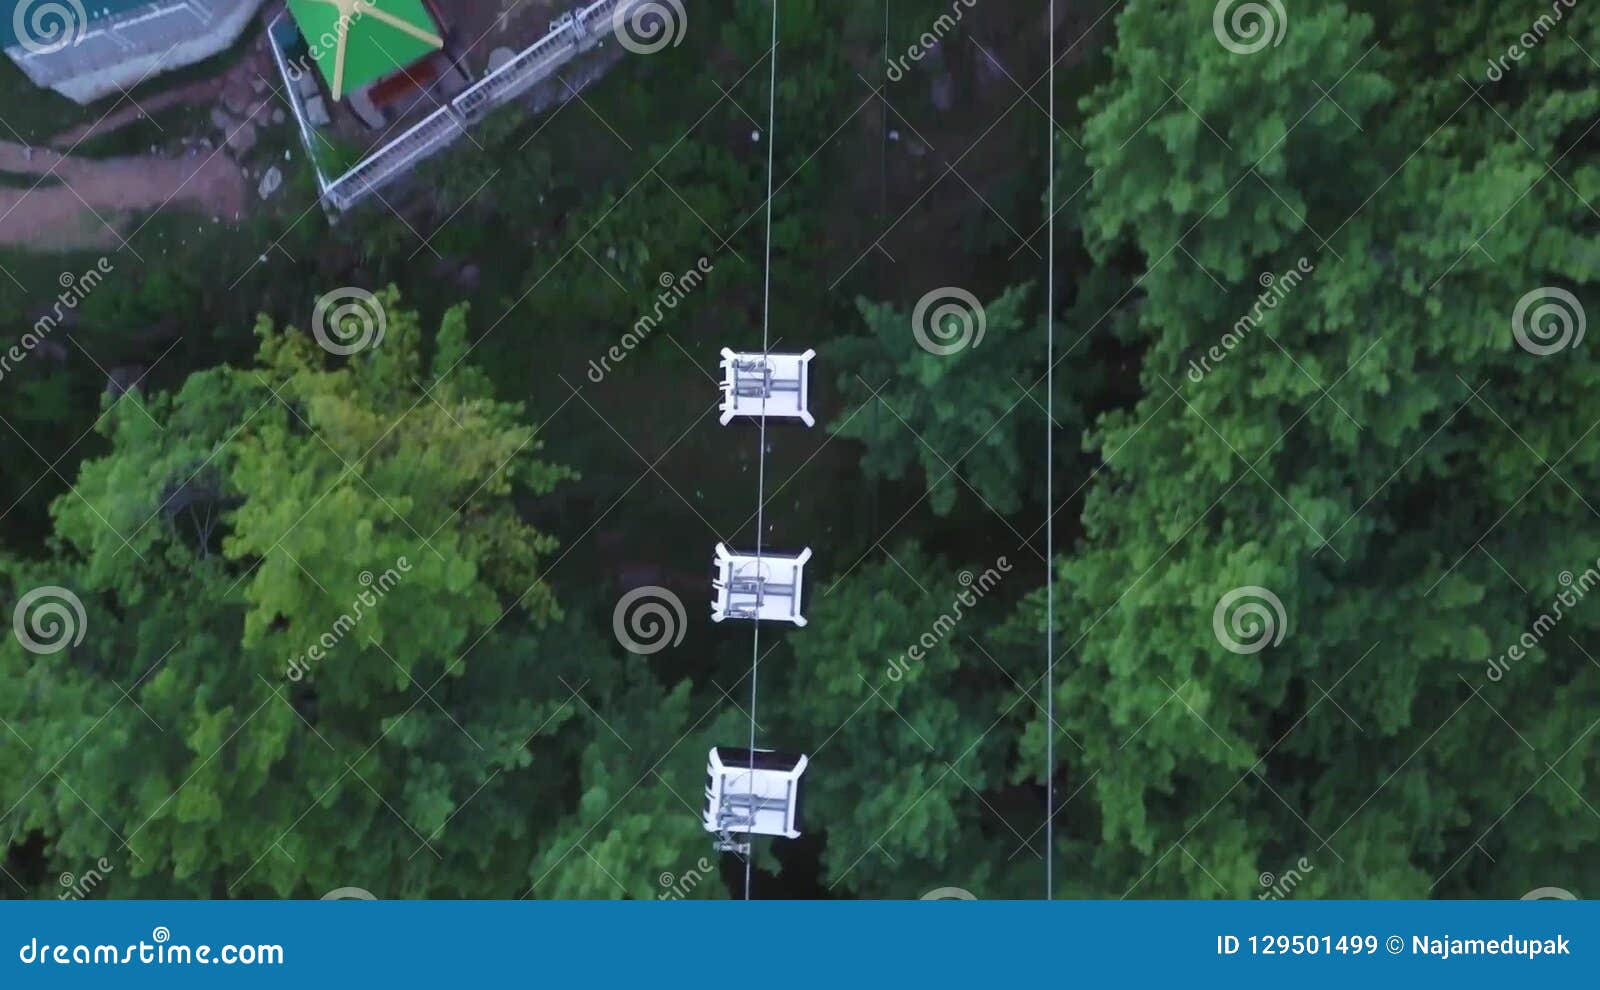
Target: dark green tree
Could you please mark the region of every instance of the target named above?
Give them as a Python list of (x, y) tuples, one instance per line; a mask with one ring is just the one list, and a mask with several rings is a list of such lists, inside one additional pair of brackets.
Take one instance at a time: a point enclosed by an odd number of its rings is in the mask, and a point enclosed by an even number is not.
[[(1059, 783), (1095, 814), (1069, 815), (1062, 847), (1088, 859), (1069, 889), (1093, 895), (1246, 897), (1264, 892), (1256, 879), (1307, 859), (1313, 868), (1301, 896), (1514, 896), (1547, 883), (1594, 884), (1591, 852), (1600, 831), (1581, 794), (1596, 769), (1590, 717), (1600, 680), (1587, 653), (1600, 613), (1578, 605), (1502, 680), (1485, 663), (1524, 639), (1565, 585), (1600, 553), (1589, 496), (1600, 473), (1589, 402), (1600, 368), (1576, 334), (1596, 272), (1591, 118), (1600, 98), (1581, 52), (1597, 40), (1593, 25), (1573, 21), (1495, 85), (1482, 85), (1481, 38), (1517, 39), (1525, 15), (1486, 3), (1450, 13), (1456, 27), (1440, 32), (1435, 18), (1359, 13), (1343, 5), (1293, 10), (1280, 44), (1235, 53), (1212, 30), (1210, 2), (1131, 5), (1119, 18), (1115, 77), (1095, 95), (1084, 142), (1095, 173), (1085, 231), (1102, 261), (1136, 253), (1146, 270), (1109, 318), (1142, 353), (1139, 403), (1101, 417), (1089, 441), (1105, 462), (1087, 497), (1085, 545), (1060, 561), (1061, 707), (1088, 750), (1060, 747)], [(1039, 632), (1037, 596), (1018, 623)]]

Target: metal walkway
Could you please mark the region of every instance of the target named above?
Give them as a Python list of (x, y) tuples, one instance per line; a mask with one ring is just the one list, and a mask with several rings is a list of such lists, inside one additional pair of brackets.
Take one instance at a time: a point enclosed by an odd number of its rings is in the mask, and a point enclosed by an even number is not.
[[(337, 214), (349, 211), (429, 157), (445, 149), (496, 108), (510, 102), (551, 77), (577, 57), (592, 50), (613, 34), (613, 26), (627, 16), (630, 10), (651, 0), (600, 0), (556, 20), (545, 36), (336, 178), (328, 179), (318, 171), (317, 179), (324, 207)], [(315, 167), (314, 141), (318, 138), (307, 121), (297, 88), (291, 83), (285, 90)], [(269, 30), (275, 60), (288, 81), (287, 59), (278, 30)]]

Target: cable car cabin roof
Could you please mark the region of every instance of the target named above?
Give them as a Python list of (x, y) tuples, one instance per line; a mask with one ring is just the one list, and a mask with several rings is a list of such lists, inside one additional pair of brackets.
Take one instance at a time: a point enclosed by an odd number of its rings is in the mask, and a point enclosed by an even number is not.
[(766, 417), (799, 419), (809, 427), (816, 422), (809, 410), (809, 365), (816, 351), (809, 349), (800, 354), (750, 352), (740, 353), (723, 347), (721, 366), (723, 373), (720, 423), (726, 425), (736, 417)]
[(807, 621), (801, 613), (804, 566), (811, 556), (809, 547), (797, 555), (762, 552), (758, 555), (733, 553), (720, 543), (715, 548), (712, 615), (713, 621), (720, 622), (730, 618), (789, 622), (802, 627)]
[[(760, 750), (754, 752), (755, 770), (751, 770), (752, 753), (747, 749), (715, 747), (709, 753), (703, 819), (704, 830), (726, 837), (737, 834), (800, 838), (804, 772), (808, 762), (807, 757)], [(730, 845), (719, 844), (719, 848), (736, 848)]]
[(728, 768), (740, 768), (762, 770), (773, 770), (783, 772), (793, 771), (806, 757), (796, 754), (786, 754), (771, 750), (755, 750), (752, 762), (752, 751), (747, 748), (718, 746), (711, 751), (712, 762)]

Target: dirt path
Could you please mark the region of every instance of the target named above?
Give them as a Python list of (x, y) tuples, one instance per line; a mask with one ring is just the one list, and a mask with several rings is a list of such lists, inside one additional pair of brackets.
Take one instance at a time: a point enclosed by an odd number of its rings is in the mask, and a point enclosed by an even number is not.
[(200, 152), (177, 158), (143, 157), (91, 160), (67, 158), (54, 151), (0, 141), (0, 170), (28, 183), (20, 188), (0, 188), (0, 243), (44, 250), (118, 246), (133, 229), (132, 215), (179, 205), (228, 222), (239, 220), (250, 192), (244, 176), (226, 152)]
[(47, 143), (50, 147), (65, 151), (92, 137), (112, 132), (146, 117), (154, 115), (168, 108), (182, 104), (206, 105), (216, 101), (220, 82), (208, 79), (196, 82), (144, 98), (141, 104), (130, 103), (100, 118), (63, 131), (51, 137)]

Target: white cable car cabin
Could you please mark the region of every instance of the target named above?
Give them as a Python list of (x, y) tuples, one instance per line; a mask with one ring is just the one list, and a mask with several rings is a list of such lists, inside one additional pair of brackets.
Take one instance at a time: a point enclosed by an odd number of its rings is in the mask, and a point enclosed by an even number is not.
[(805, 626), (807, 620), (801, 615), (803, 568), (812, 555), (809, 547), (796, 556), (762, 552), (760, 556), (732, 553), (720, 542), (716, 547), (714, 563), (717, 576), (713, 581), (715, 595), (712, 608), (713, 621), (720, 622), (728, 618), (790, 622), (797, 626)]
[(741, 353), (725, 348), (721, 350), (723, 378), (720, 422), (725, 426), (738, 416), (759, 418), (763, 416), (800, 419), (809, 428), (815, 421), (809, 410), (809, 364), (816, 351), (809, 349), (800, 354), (785, 354), (753, 352)]
[(758, 749), (753, 752), (746, 748), (714, 747), (709, 752), (703, 821), (705, 830), (720, 835), (717, 849), (748, 854), (749, 844), (736, 840), (732, 836), (764, 835), (794, 839), (801, 836), (802, 776), (808, 764), (808, 757)]

